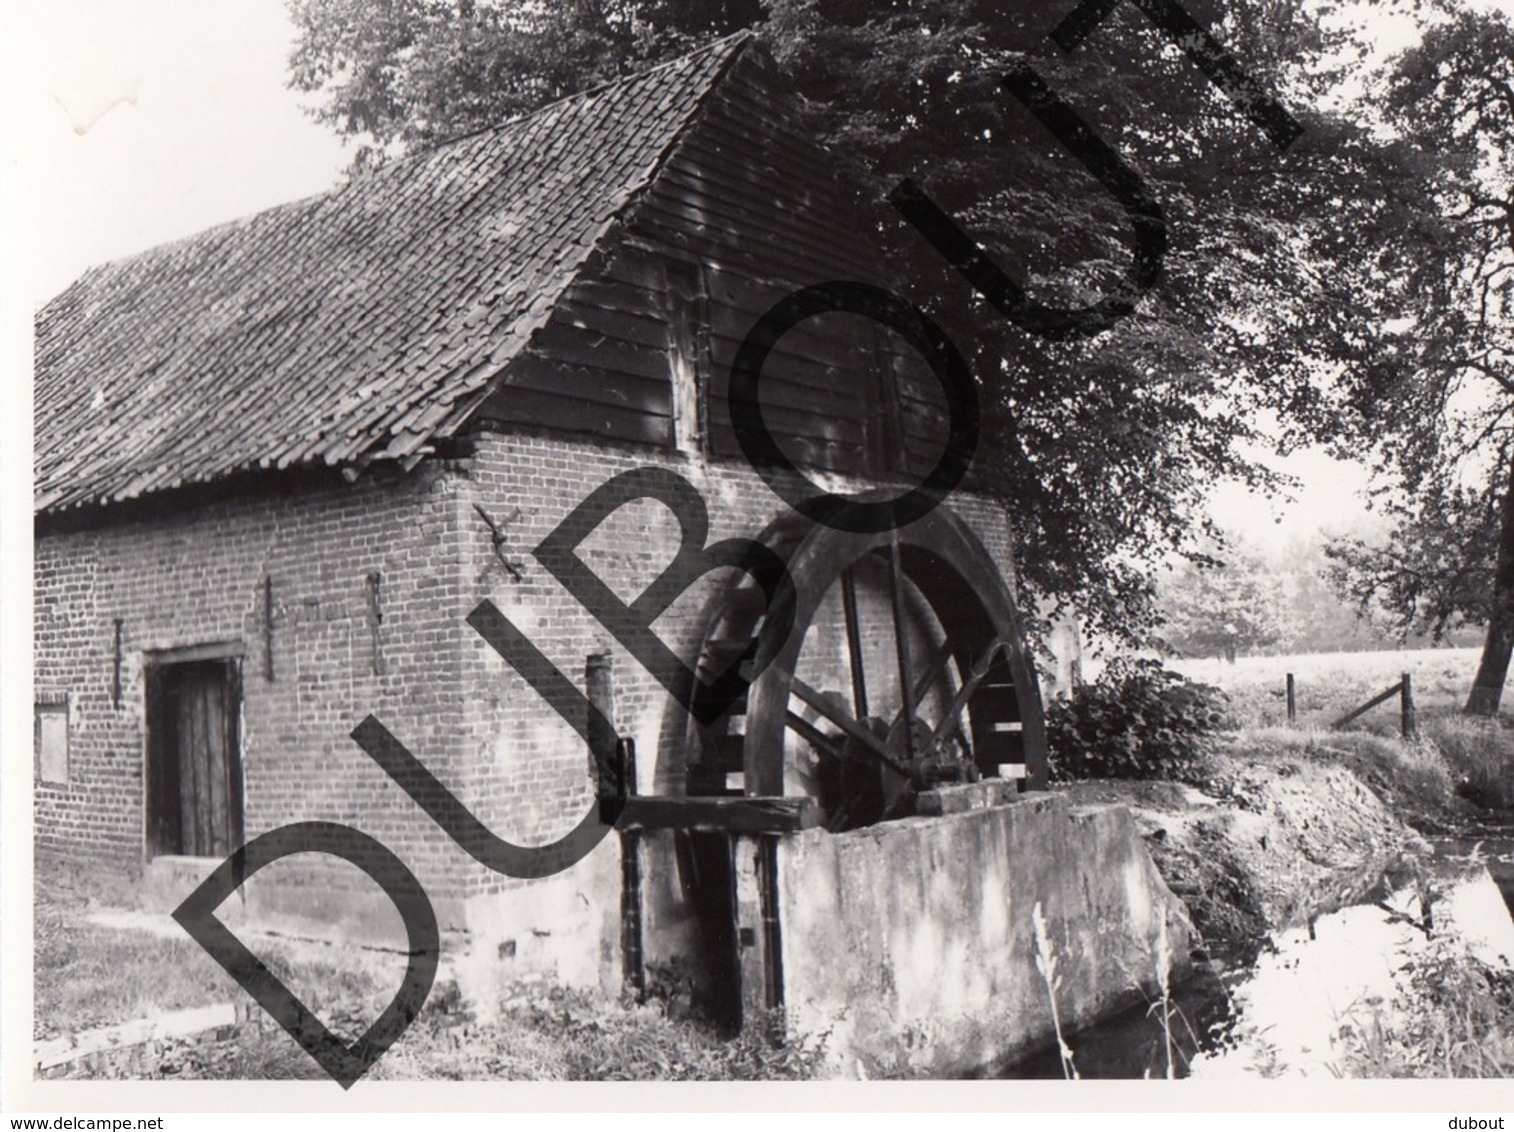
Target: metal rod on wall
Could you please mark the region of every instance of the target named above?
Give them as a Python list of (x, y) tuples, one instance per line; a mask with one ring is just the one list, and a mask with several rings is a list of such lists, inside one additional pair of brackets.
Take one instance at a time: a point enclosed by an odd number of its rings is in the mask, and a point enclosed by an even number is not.
[(381, 571), (374, 570), (367, 574), (367, 591), (371, 639), (372, 671), (374, 675), (384, 675), (384, 664), (381, 649), (380, 627), (382, 620), (382, 613), (380, 589), (381, 583)]
[(271, 575), (264, 578), (264, 634), (265, 678), (271, 683), (275, 677), (273, 642), (273, 589)]
[(119, 708), (121, 703), (122, 689), (122, 671), (123, 649), (122, 643), (123, 625), (123, 619), (117, 616), (113, 621), (113, 633), (114, 637), (113, 652), (112, 699), (113, 707)]
[[(586, 722), (591, 771), (599, 798), (612, 797), (621, 790), (623, 784), (607, 780), (608, 769), (617, 765), (618, 737), (614, 729), (615, 703), (612, 656), (608, 653), (593, 653), (586, 658), (585, 671), (586, 698), (590, 708)], [(634, 793), (634, 781), (624, 783), (624, 793)]]

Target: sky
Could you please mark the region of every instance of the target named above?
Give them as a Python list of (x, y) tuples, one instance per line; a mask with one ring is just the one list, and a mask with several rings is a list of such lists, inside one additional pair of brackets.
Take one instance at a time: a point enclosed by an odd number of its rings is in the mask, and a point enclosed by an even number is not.
[[(3, 192), (8, 220), (3, 295), (10, 331), (29, 322), (31, 313), (87, 268), (270, 206), (326, 190), (337, 183), (350, 155), (333, 133), (308, 118), (301, 97), (285, 87), (287, 57), (294, 37), (281, 0), (0, 0), (0, 51), (5, 65), (7, 124)], [(1280, 464), (1306, 484), (1295, 504), (1280, 507), (1254, 499), (1240, 488), (1221, 488), (1214, 497), (1215, 515), (1263, 546), (1280, 546), (1321, 528), (1340, 531), (1361, 521), (1363, 471), (1307, 451)], [(5, 353), (7, 369), (19, 364), (30, 348)], [(1384, 43), (1401, 40), (1400, 29), (1382, 25)]]
[(334, 186), (348, 158), (336, 136), (303, 114), (300, 99), (285, 87), (286, 58), (294, 35), (278, 0), (6, 0), (6, 38), (12, 49), (20, 48), (22, 142), (18, 159), (27, 197), (29, 259), (26, 282), (33, 308), (67, 285), (84, 268), (274, 205)]

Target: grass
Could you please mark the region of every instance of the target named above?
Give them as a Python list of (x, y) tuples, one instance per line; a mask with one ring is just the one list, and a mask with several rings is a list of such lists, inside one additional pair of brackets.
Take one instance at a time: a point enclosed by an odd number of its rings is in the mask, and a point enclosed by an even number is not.
[[(39, 861), (34, 886), (34, 1038), (39, 1040), (114, 1025), (176, 1010), (238, 1001), (244, 993), (206, 951), (186, 935), (169, 935), (90, 922), (89, 911), (110, 905), (98, 895), (98, 886), (77, 884), (65, 869)], [(372, 960), (321, 945), (274, 945), (265, 940), (249, 944), (259, 957), (309, 1005), (368, 1017), (382, 1009), (389, 992), (371, 972)], [(352, 1039), (365, 1027), (354, 1020), (346, 1035)]]
[(1073, 1058), (1073, 1053), (1065, 1038), (1058, 1008), (1057, 994), (1062, 982), (1057, 970), (1056, 950), (1051, 942), (1041, 905), (1038, 901), (1034, 906), (1032, 914), (1036, 951), (1036, 967), (1046, 985), (1052, 1022), (1065, 1079), (1071, 1080), (1079, 1077)]
[[(1214, 660), (1169, 660), (1168, 666), (1194, 679), (1221, 687), (1230, 697), (1234, 724), (1241, 728), (1286, 726), (1285, 677), (1290, 672), (1295, 675), (1298, 726), (1323, 728), (1397, 682), (1405, 671), (1411, 675), (1416, 705), (1422, 715), (1448, 715), (1460, 711), (1469, 690), (1480, 651), (1476, 649), (1429, 649), (1421, 650), (1242, 658), (1233, 664)], [(1397, 733), (1399, 722), (1397, 698), (1368, 712), (1351, 726), (1383, 736)], [(1514, 725), (1514, 693), (1506, 697), (1504, 716)]]
[[(816, 1075), (822, 1059), (819, 1047), (787, 1045), (768, 1039), (771, 1026), (758, 1019), (733, 1039), (723, 1038), (708, 1026), (670, 1017), (661, 1003), (615, 1003), (591, 992), (539, 986), (504, 1009), (496, 1020), (484, 1022), (462, 1006), (452, 986), (438, 986), (418, 1018), (368, 1075), (379, 1080), (704, 1081), (807, 1079)], [(163, 1044), (150, 1059), (117, 1055), (89, 1066), (89, 1076), (109, 1078), (244, 1079), (325, 1079), (324, 1071), (277, 1026), (265, 1019), (261, 1026), (245, 1025), (229, 1038), (210, 1041), (182, 1040)], [(330, 1010), (319, 1013), (331, 1025)]]
[(98, 902), (67, 870), (38, 861), (34, 887), (34, 1038), (43, 1039), (124, 1022), (172, 1010), (227, 1002), (231, 997), (230, 980), (204, 950), (188, 938), (164, 938), (145, 931), (123, 931), (91, 923), (85, 916)]
[[(1468, 718), (1457, 713), (1436, 715), (1421, 714), (1418, 735), (1413, 741), (1364, 730), (1331, 730), (1312, 727), (1248, 727), (1228, 734), (1224, 740), (1236, 753), (1275, 757), (1304, 757), (1346, 767), (1375, 792), (1401, 818), (1422, 832), (1439, 833), (1462, 822), (1477, 810), (1514, 810), (1514, 726), (1502, 721)], [(1456, 801), (1458, 797), (1474, 804), (1470, 807)]]
[(1413, 743), (1364, 731), (1338, 731), (1273, 726), (1246, 728), (1227, 735), (1224, 741), (1236, 755), (1255, 756), (1283, 762), (1292, 757), (1348, 769), (1384, 801), (1397, 816), (1423, 831), (1435, 831), (1455, 822), (1459, 814), (1452, 801), (1455, 777), (1442, 750), (1425, 738)]
[[(683, 1080), (776, 1080), (814, 1077), (822, 1061), (819, 1047), (771, 1041), (778, 1020), (752, 1020), (733, 1041), (698, 1020), (672, 1016), (669, 1005), (676, 987), (642, 1005), (610, 1002), (596, 994), (544, 986), (516, 989), (489, 1021), (467, 1009), (452, 984), (438, 983), (419, 1017), (371, 1073), (378, 1079)], [(238, 1001), (244, 996), (231, 979), (193, 940), (92, 923), (88, 913), (120, 901), (121, 886), (39, 860), (35, 884), (35, 1039), (40, 1040), (157, 1015), (170, 1010)], [(255, 1011), (258, 1021), (223, 1039), (189, 1038), (100, 1054), (68, 1070), (74, 1076), (114, 1079), (322, 1079), (326, 1074), (281, 1028)], [(384, 973), (396, 974), (400, 958), (302, 943), (249, 943), (250, 948), (341, 1038), (354, 1041), (384, 1008), (394, 988)]]
[[(1504, 708), (1497, 720), (1467, 718), (1461, 712), (1480, 653), (1474, 648), (1243, 658), (1233, 664), (1212, 660), (1171, 660), (1168, 665), (1192, 678), (1219, 686), (1227, 694), (1237, 742), (1263, 748), (1281, 747), (1342, 757), (1377, 791), (1393, 802), (1406, 804), (1410, 816), (1426, 808), (1420, 799), (1458, 794), (1484, 808), (1514, 809), (1514, 688), (1506, 694)], [(1418, 742), (1402, 743), (1397, 696), (1352, 722), (1346, 731), (1332, 731), (1329, 725), (1399, 681), (1403, 673), (1410, 673), (1417, 712)], [(1285, 677), (1290, 672), (1296, 679), (1297, 724), (1289, 728), (1286, 717)]]
[(1423, 718), (1420, 726), (1421, 734), (1441, 751), (1455, 779), (1458, 792), (1472, 801), (1489, 808), (1514, 808), (1514, 727), (1502, 720), (1482, 719), (1456, 715)]
[(484, 1024), (442, 997), (418, 1019), (414, 1029), (379, 1068), (379, 1076), (392, 1078), (662, 1081), (691, 1080), (794, 1080), (815, 1077), (822, 1061), (822, 1049), (814, 1045), (788, 1045), (770, 1039), (778, 1020), (750, 1020), (736, 1038), (726, 1038), (696, 1020), (672, 1018), (660, 999), (641, 1004), (613, 1003), (594, 993), (557, 988), (535, 990), (506, 1008), (496, 1020)]

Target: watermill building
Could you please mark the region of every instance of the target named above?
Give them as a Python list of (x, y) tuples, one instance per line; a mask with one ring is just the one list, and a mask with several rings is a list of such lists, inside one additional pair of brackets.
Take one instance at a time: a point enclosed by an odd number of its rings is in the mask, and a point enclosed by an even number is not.
[[(980, 951), (997, 940), (1026, 961), (1029, 909), (1007, 901), (1010, 868), (1035, 840), (1090, 836), (1107, 889), (1085, 897), (1131, 916), (1130, 886), (1161, 886), (1115, 815), (1072, 817), (1052, 802), (1009, 802), (1045, 782), (1039, 696), (1016, 614), (1004, 504), (971, 485), (898, 531), (847, 532), (804, 519), (753, 466), (731, 427), (731, 361), (762, 314), (801, 289), (839, 279), (895, 287), (829, 154), (803, 136), (769, 60), (741, 37), (386, 166), (336, 189), (89, 271), (39, 313), (36, 354), (36, 840), (45, 852), (183, 889), (250, 837), (298, 820), (342, 821), (380, 839), (417, 874), (442, 922), (500, 980), (540, 976), (616, 990), (649, 964), (693, 955), (724, 1010), (781, 1005), (817, 1018), (834, 1009), (825, 994), (896, 996), (857, 1032), (917, 1029), (926, 1065), (957, 1066), (1000, 1053), (984, 1019), (1034, 997)], [(938, 382), (910, 345), (872, 318), (835, 313), (799, 322), (773, 346), (763, 373), (762, 413), (786, 460), (834, 493), (907, 490), (939, 460), (950, 416)], [(485, 826), (519, 845), (552, 842), (595, 804), (595, 783), (580, 734), (467, 623), (487, 599), (565, 675), (594, 683), (635, 763), (636, 818), (571, 869), (537, 881), (506, 878), (468, 858), (350, 736), (361, 719), (379, 718)], [(752, 683), (701, 722), (533, 550), (603, 485), (632, 472), (687, 486), (698, 506), (627, 494), (571, 549), (622, 606), (640, 608), (672, 657), (709, 686), (726, 671)], [(270, 916), (293, 916), (337, 934), (394, 931), (382, 894), (341, 861), (290, 859), (249, 885)], [(682, 590), (648, 597), (700, 510), (703, 543), (752, 539), (785, 563), (794, 585), (794, 630), (773, 640), (762, 590), (741, 569), (712, 568)], [(925, 962), (978, 964), (956, 1006), (928, 988)], [(839, 980), (815, 958), (841, 940), (876, 972)], [(1186, 930), (1169, 896), (1138, 915), (1137, 935)], [(1086, 1011), (1102, 1010), (1131, 991), (1093, 981)], [(769, 827), (739, 802), (789, 798)], [(859, 925), (892, 915), (893, 928), (871, 936)], [(1021, 825), (993, 815), (1023, 805)]]

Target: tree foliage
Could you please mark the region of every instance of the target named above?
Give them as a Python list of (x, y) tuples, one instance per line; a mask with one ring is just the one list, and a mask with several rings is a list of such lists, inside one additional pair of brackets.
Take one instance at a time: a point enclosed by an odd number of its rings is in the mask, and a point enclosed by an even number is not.
[(1164, 643), (1180, 655), (1200, 657), (1222, 657), (1233, 662), (1238, 656), (1257, 652), (1290, 640), (1295, 635), (1282, 576), (1258, 557), (1232, 551), (1224, 562), (1203, 565), (1187, 564), (1161, 587), (1161, 609), (1165, 620), (1161, 633)]
[[(910, 227), (885, 221), (879, 232), (894, 263), (908, 264), (914, 292), (966, 348), (1000, 411), (992, 451), (1018, 529), (1022, 575), (1037, 592), (1068, 599), (1095, 631), (1132, 637), (1152, 629), (1152, 568), (1171, 550), (1192, 554), (1207, 530), (1202, 501), (1209, 482), (1231, 476), (1266, 489), (1274, 477), (1239, 453), (1264, 439), (1256, 425), (1266, 417), (1287, 416), (1300, 436), (1314, 431), (1306, 419), (1325, 410), (1298, 350), (1306, 320), (1287, 309), (1340, 310), (1340, 304), (1306, 304), (1279, 293), (1278, 280), (1304, 279), (1288, 229), (1303, 182), (1344, 198), (1342, 173), (1320, 160), (1344, 126), (1308, 110), (1315, 80), (1289, 61), (1324, 53), (1332, 37), (1294, 5), (1246, 4), (1210, 9), (1218, 33), (1312, 128), (1306, 139), (1280, 155), (1179, 52), (1168, 50), (1136, 10), (1122, 6), (1083, 48), (1064, 57), (1045, 38), (1063, 12), (1056, 9), (949, 3), (897, 4), (878, 17), (876, 6), (773, 2), (771, 41), (810, 106), (814, 132), (852, 161), (881, 197), (904, 175), (917, 180), (1043, 302), (1076, 307), (1121, 284), (1131, 259), (1131, 232), (1124, 212), (999, 84), (1008, 67), (1029, 61), (1147, 181), (1163, 210), (1170, 238), (1161, 281), (1131, 318), (1089, 342), (1050, 342), (1012, 327), (975, 294)], [(1336, 333), (1323, 318), (1309, 329)]]
[(611, 80), (749, 25), (760, 13), (756, 0), (557, 0), (547, 3), (492, 3), (488, 0), (288, 0), (298, 39), (290, 58), (290, 86), (322, 97), (312, 111), (318, 120), (360, 143), (354, 165), (360, 171), (381, 163), (386, 155), (429, 145), (496, 124), (576, 92)]
[(1378, 134), (1334, 110), (1328, 96), (1365, 50), (1330, 0), (1191, 0), (1187, 7), (1304, 126), (1303, 137), (1281, 152), (1131, 4), (1120, 4), (1077, 50), (1062, 53), (1047, 36), (1073, 6), (958, 0), (781, 0), (575, 0), (559, 4), (505, 0), (292, 0), (300, 38), (292, 60), (292, 84), (321, 98), (316, 115), (364, 145), (358, 165), (491, 123), (741, 27), (753, 26), (788, 77), (809, 134), (828, 144), (880, 201), (905, 176), (915, 180), (1041, 302), (1077, 307), (1123, 283), (1133, 258), (1126, 213), (1000, 83), (1009, 67), (1028, 62), (1145, 181), (1162, 210), (1169, 239), (1160, 279), (1131, 316), (1092, 340), (1052, 342), (1016, 328), (989, 307), (913, 228), (880, 204), (875, 235), (901, 273), (901, 290), (942, 322), (984, 384), (990, 427), (982, 449), (1017, 530), (1020, 575), (1038, 594), (1074, 608), (1093, 630), (1137, 640), (1153, 629), (1155, 567), (1174, 552), (1202, 560), (1207, 486), (1228, 477), (1271, 491), (1281, 480), (1247, 452), (1345, 433), (1350, 410), (1333, 378), (1343, 366), (1397, 376), (1409, 354), (1382, 356), (1368, 330), (1399, 314), (1401, 296), (1379, 285), (1407, 267), (1391, 234), (1421, 224), (1413, 146)]
[(1365, 617), (1377, 616), (1403, 637), (1422, 632), (1439, 641), (1460, 627), (1487, 625), (1493, 616), (1491, 578), (1498, 532), (1496, 504), (1485, 492), (1462, 488), (1429, 494), (1410, 503), (1391, 501), (1397, 520), (1387, 536), (1374, 539), (1355, 538), (1338, 540), (1328, 548), (1330, 578), (1336, 590), (1353, 602)]
[(1389, 63), (1370, 102), (1413, 153), (1412, 171), (1418, 190), (1413, 221), (1381, 233), (1380, 273), (1362, 281), (1399, 308), (1368, 339), (1374, 358), (1342, 372), (1347, 444), (1371, 452), (1379, 468), (1384, 508), (1395, 522), (1386, 543), (1344, 542), (1333, 549), (1338, 585), (1355, 600), (1393, 611), (1400, 625), (1442, 633), (1459, 622), (1487, 623), (1487, 639), (1467, 710), (1495, 714), (1514, 649), (1514, 250), (1514, 25), (1503, 13), (1466, 10), (1448, 3), (1439, 6), (1421, 41)]

